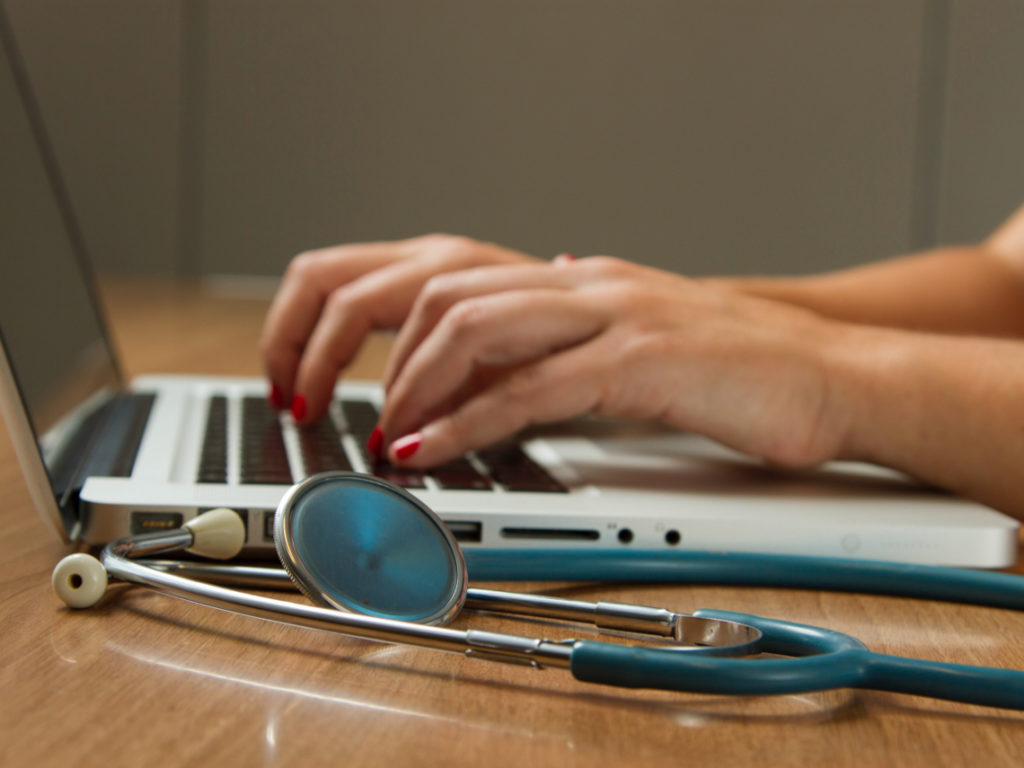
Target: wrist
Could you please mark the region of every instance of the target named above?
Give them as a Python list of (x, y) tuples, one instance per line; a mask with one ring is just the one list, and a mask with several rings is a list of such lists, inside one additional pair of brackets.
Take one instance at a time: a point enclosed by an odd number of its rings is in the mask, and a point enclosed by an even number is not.
[(836, 324), (839, 329), (826, 354), (830, 406), (834, 414), (832, 418), (839, 426), (835, 455), (837, 459), (862, 461), (899, 467), (900, 444), (919, 423), (920, 398), (915, 395), (914, 344), (909, 332), (851, 324)]

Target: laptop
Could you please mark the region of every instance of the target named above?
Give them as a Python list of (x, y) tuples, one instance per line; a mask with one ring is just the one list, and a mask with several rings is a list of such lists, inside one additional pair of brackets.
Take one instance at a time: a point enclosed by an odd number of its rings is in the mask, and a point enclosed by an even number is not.
[(377, 474), (406, 488), (440, 514), (467, 552), (559, 552), (724, 551), (830, 556), (993, 568), (1012, 565), (1018, 552), (1018, 522), (993, 510), (919, 485), (898, 473), (864, 464), (834, 463), (813, 471), (779, 472), (705, 439), (647, 424), (585, 419), (536, 430), (423, 473), (375, 463), (363, 448), (384, 394), (373, 382), (340, 382), (327, 419), (303, 429), (265, 404), (266, 382), (255, 378), (147, 376), (125, 383), (102, 317), (86, 253), (29, 84), (3, 17), (4, 47), (0, 78), (4, 205), (0, 227), (0, 406), (33, 502), (55, 536), (95, 546), (123, 536), (173, 528), (213, 507), (234, 508), (246, 525), (245, 557), (273, 556), (273, 512), (288, 486), (310, 474), (335, 469)]

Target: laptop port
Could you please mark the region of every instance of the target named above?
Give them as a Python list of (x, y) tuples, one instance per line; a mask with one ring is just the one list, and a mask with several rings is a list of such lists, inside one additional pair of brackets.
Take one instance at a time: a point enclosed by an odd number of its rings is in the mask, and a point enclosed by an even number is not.
[(461, 543), (478, 543), (482, 541), (482, 524), (478, 522), (462, 521), (444, 521), (446, 525), (456, 540)]
[(133, 511), (130, 516), (130, 530), (132, 535), (172, 530), (179, 528), (183, 525), (183, 514), (178, 512)]
[(594, 541), (599, 539), (600, 535), (597, 530), (587, 529), (534, 528), (515, 527), (503, 527), (500, 533), (503, 538), (516, 539), (551, 540), (577, 540)]
[(620, 529), (617, 535), (618, 540), (623, 544), (628, 544), (632, 542), (634, 538), (634, 534), (632, 530), (628, 528)]
[(264, 513), (263, 522), (263, 538), (265, 542), (274, 542), (274, 531), (275, 511), (268, 511)]
[(674, 529), (670, 529), (665, 533), (664, 538), (667, 545), (674, 546), (678, 545), (681, 541), (681, 535), (679, 531)]

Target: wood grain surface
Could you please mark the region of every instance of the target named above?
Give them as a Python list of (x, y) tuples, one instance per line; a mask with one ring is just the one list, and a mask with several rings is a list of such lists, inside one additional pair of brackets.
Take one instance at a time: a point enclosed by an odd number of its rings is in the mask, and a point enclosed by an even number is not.
[[(454, 655), (388, 646), (236, 616), (120, 584), (92, 611), (64, 609), (48, 587), (51, 568), (70, 548), (50, 538), (34, 513), (5, 433), (0, 438), (3, 539), (0, 545), (3, 644), (0, 671), (0, 766), (98, 765), (111, 766), (408, 765), (565, 766), (678, 765), (855, 766), (1019, 765), (1024, 763), (1024, 714), (877, 692), (836, 691), (780, 697), (734, 698), (613, 689), (578, 683), (565, 672), (482, 663)], [(875, 651), (940, 660), (1024, 668), (1024, 614), (928, 601), (804, 590), (605, 584), (515, 584), (516, 589), (640, 603), (687, 611), (702, 607), (752, 612), (836, 629), (859, 636)], [(129, 375), (154, 372), (260, 373), (256, 344), (267, 299), (226, 297), (188, 283), (107, 281), (103, 291)], [(380, 374), (389, 341), (383, 336), (373, 338), (348, 374), (361, 379)], [(464, 616), (456, 626), (474, 624), (526, 634), (560, 632), (565, 629)]]

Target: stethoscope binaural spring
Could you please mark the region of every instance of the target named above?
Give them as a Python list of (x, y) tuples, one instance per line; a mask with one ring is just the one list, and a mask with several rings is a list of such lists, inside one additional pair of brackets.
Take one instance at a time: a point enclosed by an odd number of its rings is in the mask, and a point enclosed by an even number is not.
[[(145, 562), (138, 558), (186, 549), (199, 555), (230, 558), (241, 549), (245, 528), (232, 510), (208, 512), (175, 531), (129, 537), (107, 545), (99, 560), (83, 554), (68, 556), (54, 569), (53, 584), (59, 596), (71, 607), (86, 607), (101, 599), (109, 577), (147, 586), (190, 601), (246, 615), (369, 639), (418, 646), (532, 666), (568, 668), (577, 679), (611, 685), (706, 693), (764, 695), (853, 687), (901, 692), (1007, 708), (1024, 709), (1024, 672), (917, 660), (872, 653), (858, 639), (832, 630), (725, 611), (700, 610), (689, 615), (656, 608), (607, 602), (591, 602), (468, 588), (464, 556), (443, 522), (423, 503), (403, 490), (372, 476), (342, 472), (312, 476), (288, 490), (275, 516), (275, 545), (287, 575), (279, 569), (173, 561)], [(463, 607), (593, 624), (602, 629), (659, 637), (661, 645), (634, 646), (595, 640), (552, 640), (445, 626)], [(315, 605), (279, 600), (223, 586), (279, 586), (290, 578)], [(781, 655), (788, 658), (742, 658), (761, 654)]]

